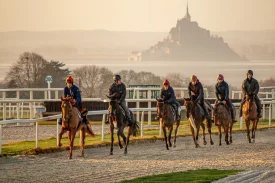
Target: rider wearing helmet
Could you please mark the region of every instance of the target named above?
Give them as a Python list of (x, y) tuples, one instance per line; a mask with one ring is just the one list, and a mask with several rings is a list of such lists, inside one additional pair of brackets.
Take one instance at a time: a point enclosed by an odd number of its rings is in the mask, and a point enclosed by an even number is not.
[[(125, 99), (126, 97), (126, 87), (121, 81), (121, 76), (117, 74), (116, 73), (113, 77), (114, 82), (109, 88), (108, 92), (109, 96), (110, 96), (115, 93), (120, 93), (120, 98), (118, 98), (118, 104), (122, 107), (126, 114), (126, 117), (128, 122), (128, 126), (131, 126), (133, 122), (132, 121), (132, 120), (129, 109), (127, 108)], [(106, 122), (107, 124), (107, 121)]]
[(253, 72), (252, 70), (248, 70), (247, 73), (247, 78), (243, 81), (242, 86), (242, 92), (244, 95), (244, 97), (241, 103), (240, 110), (240, 118), (242, 115), (242, 107), (245, 102), (246, 95), (254, 95), (255, 102), (257, 107), (258, 117), (260, 118), (262, 117), (261, 110), (261, 102), (258, 97), (257, 95), (259, 91), (259, 84), (257, 80), (253, 78)]
[[(161, 89), (161, 93), (160, 97), (163, 99), (164, 103), (172, 104), (173, 107), (173, 103), (176, 107), (175, 109), (176, 115), (176, 119), (179, 120), (180, 120), (180, 115), (181, 109), (180, 105), (177, 101), (175, 96), (174, 89), (170, 86), (170, 82), (166, 79), (163, 83), (163, 88)], [(159, 120), (160, 118), (160, 114), (157, 114), (156, 118), (154, 119)]]
[(215, 105), (216, 104), (219, 102), (221, 102), (225, 104), (229, 107), (231, 113), (232, 121), (235, 122), (237, 121), (235, 117), (235, 111), (232, 103), (230, 99), (229, 98), (229, 87), (227, 83), (227, 82), (224, 81), (224, 76), (221, 74), (220, 73), (217, 77), (217, 83), (215, 87), (216, 99)]
[[(72, 83), (74, 83), (74, 80), (72, 76), (70, 76), (66, 78), (66, 85), (67, 85), (64, 89), (64, 97), (68, 97), (68, 96), (72, 98), (72, 104), (73, 106), (78, 108), (78, 109), (81, 113), (82, 119), (83, 117), (83, 122), (86, 124), (88, 124), (88, 121), (86, 116), (87, 112), (88, 111), (84, 108), (82, 108), (81, 97), (80, 91), (78, 87)], [(59, 124), (63, 123), (62, 122), (62, 119), (59, 119)]]
[(189, 96), (191, 100), (192, 101), (196, 103), (199, 102), (199, 103), (203, 109), (205, 114), (206, 114), (206, 119), (210, 122), (212, 121), (210, 116), (209, 115), (208, 111), (205, 106), (204, 98), (204, 94), (203, 87), (201, 83), (197, 77), (198, 76), (192, 75), (190, 78), (190, 82), (188, 88)]

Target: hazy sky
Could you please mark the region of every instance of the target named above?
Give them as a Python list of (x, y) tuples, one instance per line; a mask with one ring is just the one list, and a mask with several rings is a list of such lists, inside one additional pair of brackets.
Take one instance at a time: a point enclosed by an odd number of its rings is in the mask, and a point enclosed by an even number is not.
[[(185, 15), (187, 0), (0, 0), (0, 31), (26, 30), (33, 31), (66, 30), (84, 30), (101, 29), (123, 31), (157, 31), (168, 32), (172, 26), (175, 26), (177, 18), (181, 18)], [(239, 30), (258, 30), (275, 29), (275, 0), (189, 0), (189, 8), (192, 20), (198, 21), (200, 26), (208, 29), (212, 31)]]

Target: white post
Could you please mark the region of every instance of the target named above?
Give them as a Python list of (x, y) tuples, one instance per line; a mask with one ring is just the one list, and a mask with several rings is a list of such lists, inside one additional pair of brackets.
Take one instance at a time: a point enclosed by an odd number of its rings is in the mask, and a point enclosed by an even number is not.
[(0, 125), (0, 155), (2, 152), (2, 125)]
[[(16, 103), (17, 107), (16, 106), (17, 111), (16, 109), (17, 119), (21, 118), (20, 117), (20, 105), (17, 101), (17, 105)], [(19, 92), (18, 90), (16, 93), (16, 97), (18, 101), (20, 96)], [(21, 123), (17, 123), (17, 126), (21, 125), (19, 124)]]
[(271, 108), (272, 104), (270, 104), (269, 109), (269, 128), (271, 125)]
[(140, 126), (141, 130), (140, 128), (141, 132), (140, 134), (142, 138), (143, 136), (143, 130), (144, 116), (144, 110), (142, 113), (141, 120), (141, 125)]
[(104, 141), (104, 131), (105, 117), (107, 115), (103, 114), (102, 121), (102, 129), (101, 133), (102, 133), (101, 141)]
[(9, 120), (11, 117), (11, 103), (9, 103)]
[(184, 98), (184, 90), (181, 90), (181, 98)]
[(58, 96), (58, 91), (55, 91), (55, 99), (56, 99), (60, 98)]
[(266, 92), (266, 99), (268, 99), (268, 92)]
[(263, 109), (262, 107), (263, 115), (263, 119), (266, 119), (266, 116), (265, 109), (266, 111), (265, 106), (267, 105), (263, 104)]
[(275, 90), (273, 87), (272, 92), (272, 99), (275, 99), (275, 92), (274, 94)]
[(241, 117), (240, 120), (240, 129), (244, 128), (243, 127), (243, 117)]
[(38, 122), (36, 122), (36, 148), (38, 148)]
[(44, 91), (44, 99), (48, 99), (47, 95), (47, 91)]
[(23, 119), (24, 115), (24, 103), (22, 101), (21, 108), (21, 119)]
[(56, 122), (57, 128), (57, 139), (56, 137), (57, 141), (57, 145), (58, 147), (59, 137), (59, 126), (58, 121), (59, 121), (58, 117)]
[[(50, 100), (51, 98), (51, 92), (52, 91), (48, 90), (48, 96)], [(48, 82), (48, 89), (50, 89), (50, 82)]]
[(241, 94), (243, 93), (239, 92), (239, 99), (241, 99)]
[[(6, 103), (4, 102), (3, 105), (3, 120), (6, 120)], [(6, 93), (5, 90), (2, 94), (3, 101), (4, 100), (6, 99)]]
[[(152, 126), (151, 125), (151, 111), (148, 111), (148, 125)], [(148, 91), (149, 99), (149, 101), (151, 98), (151, 94), (152, 94), (151, 90)], [(150, 101), (148, 103), (148, 107), (150, 110), (151, 106), (151, 101)]]
[(33, 91), (30, 91), (30, 101), (29, 105), (30, 111), (30, 119), (33, 119), (33, 101), (32, 103), (33, 97)]
[(275, 100), (272, 100), (272, 119), (275, 119)]
[(232, 99), (234, 99), (234, 96), (235, 92), (233, 90), (232, 92)]
[[(137, 111), (136, 116), (136, 120), (139, 121), (140, 121), (140, 116), (138, 115), (140, 115), (139, 111)], [(139, 106), (140, 102), (136, 102), (136, 108), (140, 108), (140, 104)], [(137, 99), (139, 99), (139, 90), (135, 91), (137, 92)]]

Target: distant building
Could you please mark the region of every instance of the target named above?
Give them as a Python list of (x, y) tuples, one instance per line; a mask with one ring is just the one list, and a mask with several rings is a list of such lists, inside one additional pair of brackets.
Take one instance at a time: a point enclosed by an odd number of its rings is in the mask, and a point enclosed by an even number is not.
[(187, 3), (186, 12), (185, 17), (177, 21), (176, 26), (171, 29), (167, 38), (162, 41), (159, 41), (156, 45), (152, 46), (147, 50), (135, 53), (134, 51), (130, 57), (133, 60), (186, 60), (188, 61), (197, 60), (203, 61), (206, 60), (229, 60), (233, 61), (238, 60), (245, 60), (236, 53), (224, 42), (223, 38), (216, 36), (212, 36), (209, 30), (199, 27), (198, 23), (194, 21), (191, 21), (191, 16), (189, 12), (189, 8)]

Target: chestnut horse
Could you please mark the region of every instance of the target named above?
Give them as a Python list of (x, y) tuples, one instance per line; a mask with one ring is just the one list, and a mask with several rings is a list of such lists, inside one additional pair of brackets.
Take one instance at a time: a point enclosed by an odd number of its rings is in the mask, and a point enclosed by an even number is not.
[(62, 115), (62, 125), (61, 130), (58, 137), (58, 146), (60, 147), (62, 146), (61, 141), (62, 135), (66, 132), (68, 131), (68, 138), (70, 142), (70, 150), (68, 159), (72, 159), (72, 152), (74, 144), (74, 140), (76, 135), (76, 132), (80, 130), (81, 142), (81, 154), (82, 158), (84, 155), (85, 135), (86, 133), (93, 137), (95, 136), (92, 130), (89, 125), (84, 124), (79, 117), (79, 112), (77, 108), (72, 106), (71, 101), (71, 97), (62, 98), (61, 96), (62, 105), (61, 103)]
[(254, 95), (246, 95), (246, 100), (242, 108), (242, 112), (243, 118), (245, 122), (247, 130), (247, 137), (250, 144), (251, 142), (250, 131), (249, 126), (250, 128), (250, 121), (252, 121), (252, 130), (251, 128), (252, 134), (252, 141), (254, 144), (255, 140), (255, 132), (257, 128), (257, 125), (259, 120), (257, 111), (257, 107), (255, 102), (254, 99)]
[[(184, 98), (184, 104), (186, 108), (187, 117), (189, 118), (190, 126), (194, 143), (196, 148), (199, 147), (198, 140), (198, 138), (200, 127), (201, 126), (203, 130), (203, 142), (205, 146), (207, 143), (205, 139), (205, 124), (203, 123), (205, 120), (206, 119), (205, 114), (202, 108), (199, 103), (195, 103), (189, 98)], [(212, 131), (211, 133), (212, 122), (207, 120), (207, 123), (206, 123), (210, 137), (210, 144), (213, 145), (214, 143), (212, 139)], [(212, 113), (212, 107), (209, 103), (205, 103), (207, 104), (206, 109), (209, 110), (210, 114)]]
[[(227, 106), (221, 102), (219, 102), (215, 105), (214, 110), (214, 123), (217, 127), (218, 125), (219, 135), (219, 143), (220, 147), (222, 145), (221, 142), (222, 133), (221, 132), (221, 127), (223, 127), (225, 137), (225, 141), (227, 145), (228, 145), (233, 142), (232, 139), (232, 132), (233, 122), (231, 116), (231, 115)], [(230, 133), (230, 142), (228, 138), (228, 137), (228, 133)]]
[[(171, 136), (173, 129), (174, 122), (176, 125), (174, 139), (173, 147), (176, 147), (176, 137), (178, 130), (178, 128), (180, 124), (180, 120), (176, 120), (176, 113), (175, 109), (172, 108), (174, 107), (166, 103), (161, 99), (156, 99), (157, 101), (157, 110), (159, 115), (160, 113), (160, 121), (164, 135), (167, 150), (169, 150), (169, 147), (172, 147), (171, 138)], [(167, 139), (166, 128), (168, 128), (169, 132), (168, 138)]]
[(121, 143), (120, 136), (122, 137), (125, 145), (124, 154), (125, 156), (127, 153), (127, 149), (131, 135), (136, 136), (137, 136), (139, 127), (139, 125), (137, 121), (136, 122), (132, 112), (130, 111), (131, 118), (133, 122), (134, 123), (130, 126), (128, 126), (128, 131), (127, 138), (124, 133), (124, 128), (127, 127), (128, 123), (128, 122), (125, 117), (126, 114), (122, 114), (126, 112), (127, 111), (124, 111), (118, 102), (117, 98), (120, 98), (120, 93), (114, 93), (113, 95), (109, 96), (107, 96), (110, 100), (109, 110), (110, 114), (108, 120), (110, 124), (111, 138), (111, 144), (110, 155), (113, 155), (114, 134), (115, 125), (118, 129), (117, 134), (119, 144), (119, 148), (122, 149), (123, 147)]

